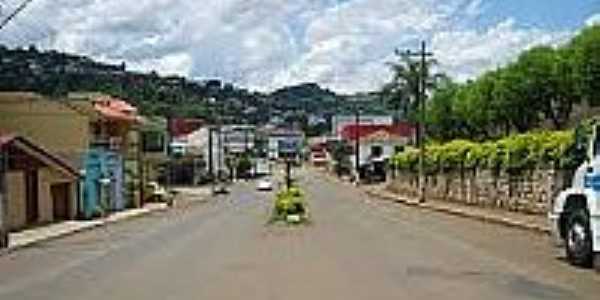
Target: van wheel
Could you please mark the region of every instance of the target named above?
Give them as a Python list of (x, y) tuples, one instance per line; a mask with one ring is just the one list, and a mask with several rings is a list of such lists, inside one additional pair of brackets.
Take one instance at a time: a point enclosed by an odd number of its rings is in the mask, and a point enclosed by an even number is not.
[(596, 272), (600, 274), (600, 252), (599, 254), (598, 252), (594, 254), (594, 257), (593, 266), (596, 271)]
[(590, 267), (593, 261), (592, 234), (591, 235), (589, 215), (586, 209), (577, 209), (569, 215), (567, 222), (567, 227), (565, 243), (567, 259), (572, 264), (577, 266)]

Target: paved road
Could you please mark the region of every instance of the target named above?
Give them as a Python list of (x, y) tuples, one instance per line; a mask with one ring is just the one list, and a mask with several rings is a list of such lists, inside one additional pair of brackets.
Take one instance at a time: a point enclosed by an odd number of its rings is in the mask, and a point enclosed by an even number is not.
[(597, 299), (600, 295), (600, 276), (590, 271), (569, 267), (544, 237), (526, 232), (373, 200), (352, 187), (339, 184), (315, 173), (300, 173), (300, 178), (308, 192), (314, 223), (306, 227), (290, 228), (265, 225), (270, 203), (269, 196), (255, 192), (252, 185), (239, 184), (231, 195), (220, 199), (135, 220), (80, 234), (0, 257), (0, 299), (62, 299), (245, 299), (249, 300), (294, 299), (527, 299)]

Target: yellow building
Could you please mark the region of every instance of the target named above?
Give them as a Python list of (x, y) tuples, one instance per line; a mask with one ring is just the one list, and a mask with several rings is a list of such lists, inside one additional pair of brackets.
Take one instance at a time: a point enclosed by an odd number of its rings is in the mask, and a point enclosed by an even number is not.
[[(17, 134), (26, 138), (73, 165), (75, 169), (86, 175), (82, 181), (82, 187), (77, 205), (82, 215), (87, 218), (113, 211), (122, 210), (128, 207), (139, 207), (141, 203), (141, 186), (139, 144), (139, 133), (136, 129), (140, 121), (135, 108), (122, 100), (96, 93), (81, 93), (70, 95), (65, 99), (51, 99), (32, 93), (0, 93), (0, 130)], [(109, 187), (101, 186), (107, 179), (111, 181)]]
[(90, 124), (88, 116), (81, 114), (67, 106), (65, 101), (51, 100), (32, 93), (0, 93), (0, 129), (7, 132), (12, 132), (24, 137), (73, 163), (77, 163), (83, 152), (87, 150), (91, 142), (90, 130)]
[(9, 231), (19, 230), (27, 227), (59, 221), (73, 219), (77, 211), (77, 188), (78, 172), (68, 163), (27, 139), (22, 137), (10, 134), (0, 134), (0, 152), (3, 159), (2, 176), (4, 180), (3, 193), (7, 200), (7, 205), (5, 215), (6, 219), (1, 221)]

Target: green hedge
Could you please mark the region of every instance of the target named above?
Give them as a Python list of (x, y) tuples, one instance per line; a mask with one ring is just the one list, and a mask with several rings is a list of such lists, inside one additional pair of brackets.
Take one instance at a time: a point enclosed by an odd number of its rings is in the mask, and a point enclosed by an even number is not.
[[(427, 171), (432, 172), (452, 170), (463, 168), (500, 168), (508, 170), (533, 168), (537, 166), (550, 166), (564, 168), (571, 168), (578, 165), (581, 155), (576, 155), (575, 138), (575, 131), (540, 131), (523, 134), (513, 135), (500, 140), (480, 143), (464, 140), (457, 140), (444, 144), (431, 144), (426, 147), (426, 153), (424, 164)], [(418, 167), (419, 150), (411, 148), (394, 156), (393, 162), (398, 169), (416, 171)]]

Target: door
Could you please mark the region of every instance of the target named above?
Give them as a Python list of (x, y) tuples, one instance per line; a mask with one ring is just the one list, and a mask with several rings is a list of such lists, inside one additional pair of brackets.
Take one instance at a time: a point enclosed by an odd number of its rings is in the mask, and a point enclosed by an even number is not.
[(55, 221), (67, 220), (70, 219), (70, 201), (71, 197), (68, 183), (64, 183), (60, 184), (55, 184), (51, 186), (51, 193), (53, 204), (53, 216)]
[(26, 200), (26, 220), (27, 224), (34, 224), (38, 222), (39, 218), (39, 213), (38, 192), (39, 188), (38, 183), (38, 174), (37, 170), (27, 170), (25, 173)]
[(109, 209), (112, 211), (120, 211), (124, 210), (127, 206), (127, 200), (124, 196), (124, 176), (123, 161), (120, 155), (116, 153), (107, 153), (106, 160), (105, 162), (106, 166), (107, 175), (111, 180), (108, 193), (109, 193), (110, 201)]
[(102, 177), (102, 157), (97, 151), (91, 151), (86, 155), (84, 156), (86, 172), (84, 182), (84, 192), (82, 205), (80, 213), (87, 219), (91, 218), (96, 214), (101, 211), (101, 187), (99, 182)]

